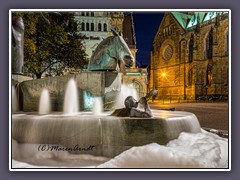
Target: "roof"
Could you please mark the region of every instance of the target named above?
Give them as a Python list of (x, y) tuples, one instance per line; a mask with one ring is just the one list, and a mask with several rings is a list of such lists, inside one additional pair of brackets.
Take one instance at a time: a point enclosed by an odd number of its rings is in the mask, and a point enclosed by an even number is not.
[(200, 23), (214, 19), (217, 15), (217, 13), (220, 15), (222, 15), (227, 13), (229, 12), (194, 12), (194, 13), (190, 15), (190, 14), (183, 13), (179, 12), (172, 12), (172, 14), (174, 17), (176, 19), (183, 29), (186, 29), (191, 27), (197, 25), (198, 20), (198, 18)]
[(187, 24), (191, 18), (192, 16), (193, 15), (189, 15), (184, 13), (176, 12), (172, 12), (172, 14), (178, 22), (182, 27), (184, 29), (186, 29)]
[(198, 18), (199, 16), (199, 21), (200, 23), (204, 21), (203, 20), (206, 14), (206, 12), (194, 12), (194, 13), (191, 18), (189, 22), (186, 27), (187, 28), (189, 28), (193, 26), (197, 25)]
[(130, 14), (129, 14), (124, 17), (123, 26), (123, 37), (127, 44), (130, 48), (136, 48), (136, 42), (135, 31), (134, 26), (132, 13)]

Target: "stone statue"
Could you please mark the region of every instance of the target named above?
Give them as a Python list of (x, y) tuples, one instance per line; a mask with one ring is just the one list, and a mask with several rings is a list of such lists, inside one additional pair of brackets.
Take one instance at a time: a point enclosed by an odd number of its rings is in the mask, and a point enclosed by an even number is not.
[(13, 16), (12, 19), (12, 73), (21, 74), (22, 74), (22, 70), (24, 59), (24, 50), (23, 52), (24, 46), (24, 25), (23, 21), (21, 17)]
[(114, 36), (111, 36), (103, 40), (97, 47), (90, 59), (88, 67), (88, 70), (94, 71), (99, 70), (103, 71), (104, 70), (114, 71), (123, 69), (126, 65), (126, 67), (131, 67), (134, 61), (135, 61), (133, 56), (132, 55), (130, 50), (121, 35), (119, 35), (115, 30), (111, 30)]
[[(128, 96), (125, 100), (124, 102), (125, 108), (120, 109), (116, 109), (111, 115), (115, 116), (124, 117), (142, 117), (147, 118), (152, 117), (152, 113), (149, 105), (147, 101), (147, 99), (154, 95), (155, 95), (159, 92), (154, 87), (145, 97), (141, 97), (137, 102), (132, 96)], [(144, 111), (137, 109), (138, 105), (142, 106), (144, 110)]]

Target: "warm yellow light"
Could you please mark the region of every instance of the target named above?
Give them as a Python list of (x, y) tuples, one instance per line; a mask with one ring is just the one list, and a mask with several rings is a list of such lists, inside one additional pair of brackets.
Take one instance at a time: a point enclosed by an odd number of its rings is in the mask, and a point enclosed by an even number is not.
[(166, 75), (165, 71), (164, 73), (163, 71), (162, 76), (165, 77)]

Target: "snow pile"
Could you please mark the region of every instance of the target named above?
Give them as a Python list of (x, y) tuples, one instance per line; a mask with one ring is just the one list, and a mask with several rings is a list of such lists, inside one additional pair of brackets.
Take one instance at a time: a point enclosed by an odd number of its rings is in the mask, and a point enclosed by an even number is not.
[(166, 146), (164, 146), (154, 143), (147, 145), (139, 147), (134, 147), (122, 153), (113, 159), (97, 167), (100, 168), (228, 168), (228, 140), (220, 137), (216, 135), (204, 131), (201, 133), (193, 134), (182, 132), (178, 139), (170, 141)]
[[(75, 155), (65, 152), (52, 154), (40, 152), (35, 152), (36, 148), (31, 145), (21, 145), (13, 141), (13, 158), (12, 162), (13, 168), (33, 168), (50, 167), (48, 168), (56, 167), (67, 168), (71, 167), (80, 168), (142, 168), (228, 168), (228, 140), (203, 130), (202, 133), (193, 134), (184, 132), (180, 134), (179, 138), (171, 141), (165, 146), (154, 143), (138, 147), (133, 147), (110, 160), (107, 158), (88, 155)], [(20, 161), (28, 162), (27, 164)]]

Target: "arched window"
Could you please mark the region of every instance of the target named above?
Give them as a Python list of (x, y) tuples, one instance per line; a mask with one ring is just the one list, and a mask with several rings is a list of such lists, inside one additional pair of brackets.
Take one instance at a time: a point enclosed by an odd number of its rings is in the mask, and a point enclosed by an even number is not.
[(83, 21), (81, 24), (81, 30), (84, 31), (85, 31), (85, 23)]
[(135, 89), (137, 93), (138, 98), (139, 97), (143, 97), (143, 95), (141, 91), (141, 86), (139, 82), (134, 79), (132, 82), (133, 86)]
[(94, 16), (94, 12), (91, 12), (91, 16)]
[(100, 22), (98, 25), (98, 31), (102, 31), (102, 26)]
[(86, 23), (86, 31), (89, 31), (89, 23)]
[(206, 39), (206, 55), (208, 59), (211, 59), (212, 58), (213, 50), (213, 30), (211, 29)]
[(172, 34), (172, 30), (170, 25), (168, 28), (169, 32), (169, 36), (170, 35)]
[(186, 40), (182, 40), (181, 42), (180, 40), (180, 51), (179, 56), (181, 64), (182, 63), (186, 62), (185, 58), (186, 44)]
[(212, 67), (209, 65), (208, 64), (206, 75), (206, 85), (210, 85), (209, 86), (211, 85), (212, 77)]
[(94, 31), (94, 23), (91, 23), (91, 31)]
[(188, 52), (188, 58), (189, 62), (192, 62), (193, 60), (193, 53), (194, 39), (193, 35), (192, 34), (189, 42), (189, 46), (188, 49), (189, 47)]
[(193, 72), (191, 68), (188, 73), (188, 86), (192, 86), (192, 84)]
[(107, 32), (107, 25), (108, 24), (104, 23), (104, 32)]

